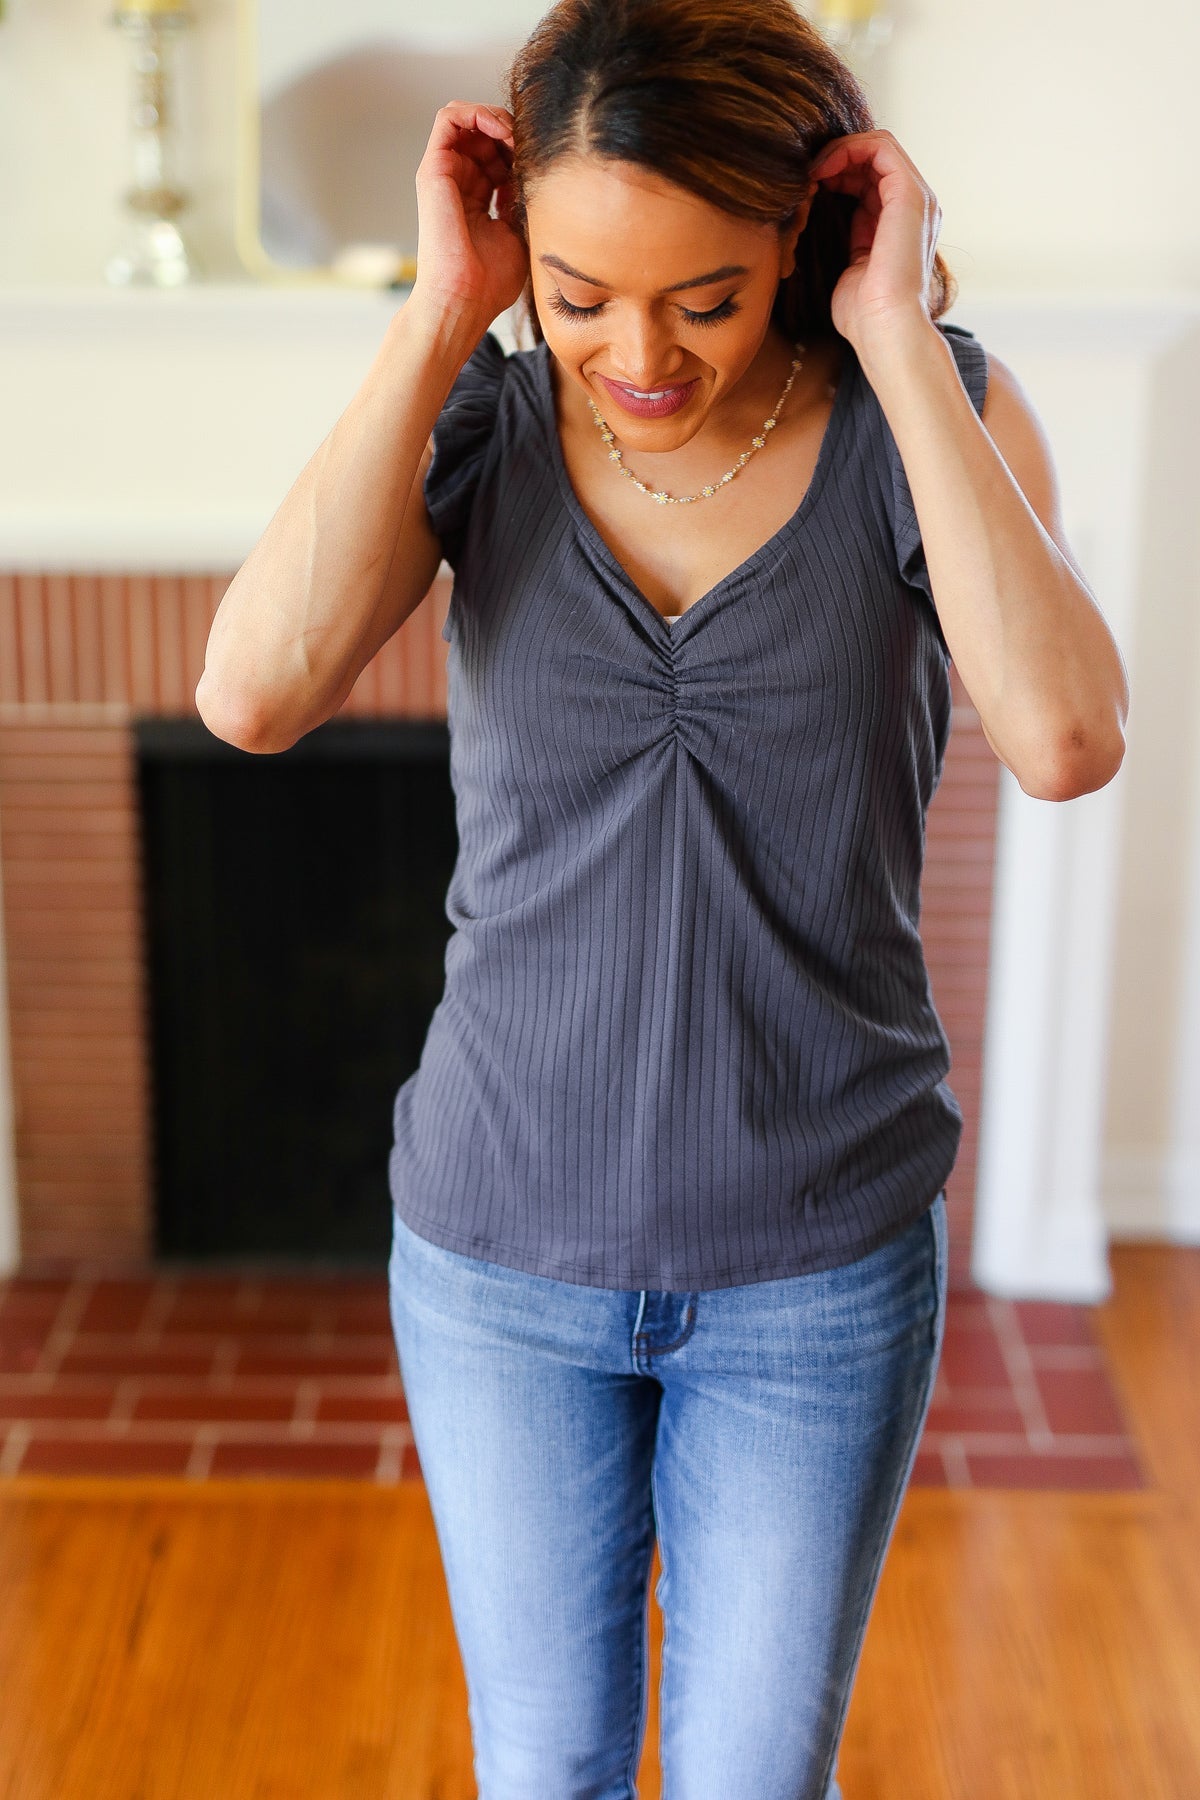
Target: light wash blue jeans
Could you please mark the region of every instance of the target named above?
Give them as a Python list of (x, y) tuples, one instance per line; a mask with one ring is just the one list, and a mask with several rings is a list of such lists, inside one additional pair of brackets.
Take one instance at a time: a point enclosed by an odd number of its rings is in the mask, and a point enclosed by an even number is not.
[(648, 1585), (656, 1538), (663, 1570), (655, 1592), (664, 1618), (659, 1719), (663, 1800), (838, 1800), (833, 1771), (870, 1610), (925, 1420), (942, 1348), (947, 1284), (945, 1192), (911, 1227), (860, 1260), (828, 1271), (701, 1292), (613, 1291), (536, 1276), (437, 1247), (395, 1218), (390, 1273), (392, 1319), (410, 1420), (433, 1514), (467, 1686), (478, 1800), (624, 1800), (635, 1795), (648, 1701)]

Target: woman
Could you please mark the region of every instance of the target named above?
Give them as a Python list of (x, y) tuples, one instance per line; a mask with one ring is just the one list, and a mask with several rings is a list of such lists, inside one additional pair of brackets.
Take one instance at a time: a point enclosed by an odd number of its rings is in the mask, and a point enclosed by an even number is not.
[[(924, 823), (949, 735), (951, 655), (996, 752), (1031, 795), (1062, 801), (1104, 785), (1121, 765), (1127, 694), (1122, 660), (1063, 537), (1054, 471), (1040, 426), (1010, 372), (966, 331), (939, 326), (953, 284), (937, 253), (938, 203), (898, 141), (874, 125), (855, 79), (787, 0), (560, 0), (514, 62), (508, 110), (455, 102), (439, 111), (418, 175), (419, 276), (363, 385), (223, 598), (197, 700), (212, 729), (254, 750), (282, 749), (337, 710), (365, 663), (427, 593), (443, 555), (457, 574), (446, 628), (460, 853), (449, 892), (445, 991), (394, 1115), (392, 1303), (398, 1354), (464, 1661), (481, 1800), (633, 1795), (647, 1705), (647, 1587), (656, 1540), (664, 1621), (660, 1745), (668, 1800), (825, 1800), (871, 1605), (924, 1420), (940, 1355), (947, 1283), (945, 1192), (963, 1128), (917, 934)], [(508, 357), (487, 327), (526, 290), (537, 347)]]

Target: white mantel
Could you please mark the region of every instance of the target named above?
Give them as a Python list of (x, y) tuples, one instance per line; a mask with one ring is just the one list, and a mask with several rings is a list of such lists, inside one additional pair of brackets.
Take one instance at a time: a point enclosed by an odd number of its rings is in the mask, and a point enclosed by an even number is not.
[[(1182, 1083), (1200, 1080), (1200, 741), (1192, 698), (1200, 668), (1200, 540), (1192, 520), (1200, 394), (1200, 297), (972, 293), (950, 314), (1016, 370), (1045, 423), (1060, 471), (1067, 533), (1127, 660), (1134, 694), (1125, 766), (1109, 788), (1061, 806), (1029, 799), (1005, 773), (1000, 814), (974, 1261), (975, 1277), (994, 1292), (1094, 1301), (1109, 1292), (1106, 1247), (1111, 1231), (1200, 1242), (1200, 1147)], [(0, 383), (7, 427), (0, 441), (0, 570), (234, 571), (363, 378), (402, 295), (249, 284), (209, 285), (170, 294), (67, 288), (0, 291)], [(1135, 1094), (1147, 1053), (1161, 1055), (1172, 1089), (1166, 1130), (1145, 1129), (1118, 1102)], [(6, 1072), (0, 1060), (0, 1270), (15, 1247)], [(1139, 995), (1174, 995), (1174, 1015), (1142, 1017)], [(1156, 876), (1152, 887), (1139, 873), (1148, 855)]]
[(0, 568), (73, 570), (233, 571), (244, 559), (283, 496), (363, 378), (402, 295), (331, 289), (274, 289), (246, 283), (166, 292), (77, 289), (12, 290), (0, 294), (0, 389), (5, 398), (6, 427), (0, 447)]

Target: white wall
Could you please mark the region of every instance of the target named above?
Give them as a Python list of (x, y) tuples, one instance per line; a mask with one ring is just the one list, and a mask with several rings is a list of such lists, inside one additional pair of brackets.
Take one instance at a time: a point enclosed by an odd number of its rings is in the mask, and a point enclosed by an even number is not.
[(934, 186), (943, 207), (942, 245), (962, 281), (964, 300), (973, 286), (1157, 289), (1200, 285), (1200, 215), (1187, 155), (1200, 61), (1200, 10), (1189, 0), (1169, 0), (1146, 15), (1108, 0), (896, 0), (897, 24), (879, 99), (885, 119)]

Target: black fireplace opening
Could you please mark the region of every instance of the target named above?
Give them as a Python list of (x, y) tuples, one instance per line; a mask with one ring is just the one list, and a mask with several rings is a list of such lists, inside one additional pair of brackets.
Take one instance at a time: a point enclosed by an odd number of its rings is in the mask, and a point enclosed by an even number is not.
[(446, 724), (435, 721), (330, 721), (278, 755), (248, 754), (219, 740), (199, 721), (152, 719), (135, 724), (148, 978), (155, 1252), (160, 1259), (382, 1267), (392, 1230), (387, 1168), (395, 1090), (416, 1068), (432, 1012), (443, 990), (445, 946), (451, 930), (444, 903), (458, 848)]

